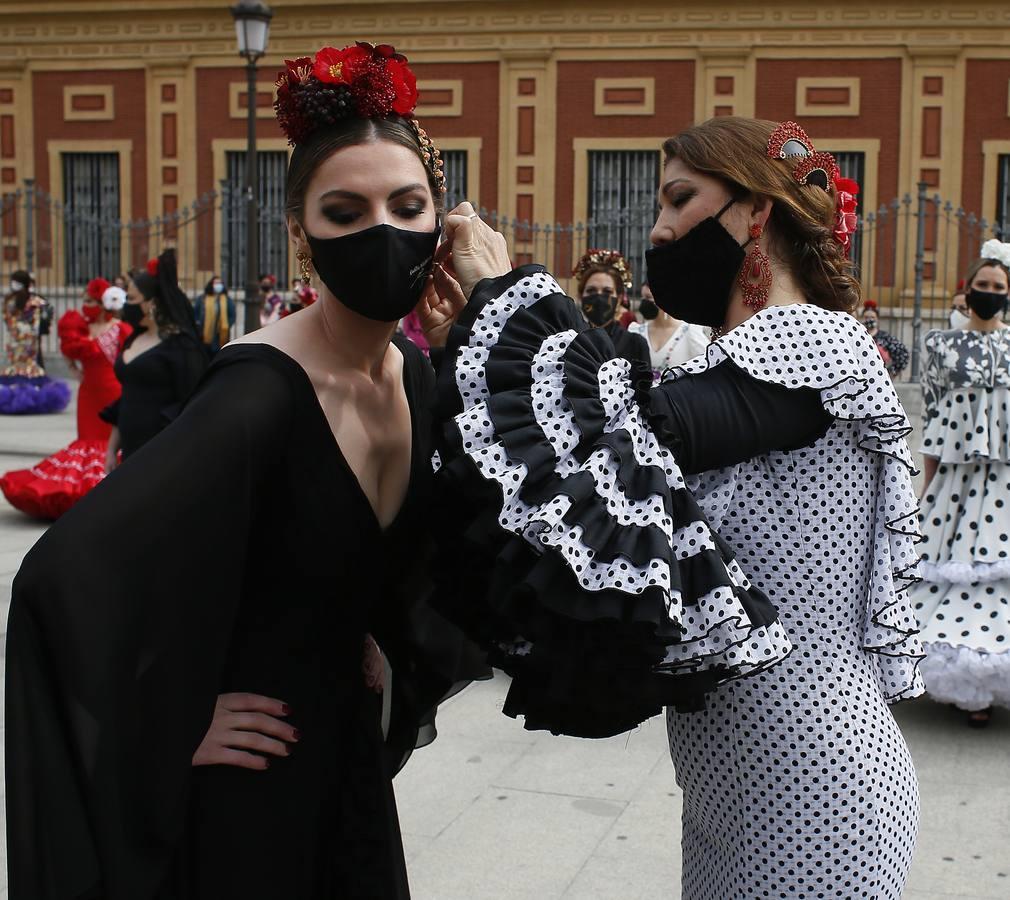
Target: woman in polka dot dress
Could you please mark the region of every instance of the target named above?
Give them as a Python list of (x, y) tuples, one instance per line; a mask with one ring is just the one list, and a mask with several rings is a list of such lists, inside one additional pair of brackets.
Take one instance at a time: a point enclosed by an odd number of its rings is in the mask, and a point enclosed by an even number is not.
[(925, 340), (923, 455), (925, 482), (922, 522), (924, 535), (923, 582), (912, 592), (927, 657), (921, 666), (927, 690), (935, 698), (969, 711), (968, 723), (979, 728), (988, 724), (993, 704), (1010, 706), (1010, 412), (1010, 330), (1001, 321), (1007, 302), (1010, 244), (988, 241), (966, 277), (970, 322), (966, 330), (930, 331)]
[[(668, 734), (678, 781), (684, 792), (682, 900), (754, 900), (758, 898), (900, 899), (910, 863), (918, 825), (918, 788), (912, 760), (887, 703), (922, 692), (916, 622), (907, 594), (917, 571), (917, 503), (911, 485), (912, 459), (904, 439), (911, 429), (873, 341), (852, 313), (860, 297), (843, 250), (848, 228), (836, 205), (842, 184), (831, 156), (816, 153), (799, 126), (725, 117), (690, 129), (665, 143), (666, 164), (647, 268), (657, 303), (674, 317), (722, 331), (704, 355), (671, 371), (659, 385), (635, 395), (646, 421), (633, 420), (624, 399), (635, 374), (613, 360), (613, 347), (594, 357), (550, 276), (537, 266), (505, 274), (494, 234), (462, 208), (446, 222), (454, 267), (465, 295), (481, 281), (452, 331), (442, 368), (443, 399), (454, 391), (461, 410), (451, 420), (466, 459), (501, 486), (495, 511), (503, 528), (518, 505), (550, 501), (559, 515), (551, 523), (541, 507), (526, 538), (539, 546), (543, 561), (563, 556), (579, 577), (585, 599), (578, 612), (605, 622), (592, 580), (610, 557), (618, 562), (625, 594), (637, 596), (633, 581), (649, 559), (648, 538), (621, 506), (641, 495), (638, 478), (650, 470), (649, 440), (663, 445), (675, 511), (684, 512), (674, 490), (679, 475), (727, 558), (773, 604), (793, 650), (782, 662), (766, 631), (738, 617), (733, 647), (718, 641), (728, 610), (706, 601), (678, 610), (678, 626), (713, 636), (669, 646), (657, 671), (705, 676), (692, 697), (668, 705)], [(593, 460), (601, 432), (624, 465), (587, 483), (613, 512), (611, 519), (581, 506), (574, 482), (566, 491), (545, 490), (553, 474)], [(537, 595), (547, 578), (527, 578), (522, 600), (528, 621), (575, 601), (564, 593)], [(684, 527), (675, 536), (684, 560), (707, 533)], [(593, 708), (595, 690), (571, 678), (572, 706)], [(569, 632), (556, 619), (544, 638), (562, 644)], [(615, 632), (626, 619), (616, 603), (610, 611)], [(626, 434), (645, 438), (643, 448), (616, 441)], [(588, 655), (582, 669), (595, 670), (599, 658)], [(511, 570), (503, 553), (498, 578)], [(540, 667), (553, 666), (548, 647)], [(601, 691), (606, 702), (617, 686)]]

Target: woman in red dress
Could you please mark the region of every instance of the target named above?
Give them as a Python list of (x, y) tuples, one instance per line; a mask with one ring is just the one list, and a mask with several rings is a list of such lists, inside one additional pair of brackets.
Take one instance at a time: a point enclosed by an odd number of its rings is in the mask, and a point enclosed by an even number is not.
[(116, 316), (125, 301), (125, 292), (100, 277), (88, 283), (82, 309), (68, 311), (58, 322), (61, 351), (80, 375), (77, 412), (78, 440), (31, 468), (9, 472), (0, 478), (0, 489), (14, 507), (34, 517), (54, 520), (66, 511), (104, 477), (106, 452), (111, 426), (99, 418), (98, 412), (119, 398), (121, 387), (113, 371), (113, 364), (132, 328)]

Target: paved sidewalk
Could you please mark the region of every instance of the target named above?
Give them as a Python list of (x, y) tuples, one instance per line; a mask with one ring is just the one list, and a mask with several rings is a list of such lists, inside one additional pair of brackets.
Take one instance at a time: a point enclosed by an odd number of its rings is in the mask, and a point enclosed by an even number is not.
[[(414, 900), (676, 900), (679, 896), (680, 795), (666, 750), (663, 721), (655, 718), (630, 734), (604, 741), (585, 741), (531, 733), (500, 713), (508, 681), (502, 677), (472, 686), (445, 705), (439, 715), (439, 739), (430, 747), (417, 751), (395, 783)], [(995, 900), (1010, 899), (1010, 713), (1001, 709), (988, 731), (968, 730), (958, 712), (922, 699), (895, 707), (895, 714), (911, 747), (921, 781), (922, 823), (906, 899), (931, 900), (953, 897)], [(28, 465), (70, 442), (74, 434), (74, 415), (71, 409), (61, 415), (0, 420), (0, 467), (4, 470)], [(13, 511), (0, 497), (0, 628), (5, 634), (11, 582), (22, 557), (45, 528)], [(0, 900), (7, 898), (4, 849)]]

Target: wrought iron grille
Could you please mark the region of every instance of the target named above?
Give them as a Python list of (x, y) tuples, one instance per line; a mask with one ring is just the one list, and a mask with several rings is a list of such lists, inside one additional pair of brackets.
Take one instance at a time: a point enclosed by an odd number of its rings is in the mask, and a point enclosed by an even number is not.
[[(274, 274), (283, 288), (287, 279), (289, 239), (286, 227), (285, 206), (285, 182), (287, 166), (287, 153), (283, 151), (259, 151), (257, 155), (259, 219), (259, 273)], [(221, 274), (230, 290), (244, 286), (246, 278), (247, 212), (245, 188), (245, 151), (227, 152), (227, 178), (223, 193), (226, 199), (222, 207), (222, 247)]]
[(1010, 154), (999, 154), (998, 162), (997, 203), (996, 214), (996, 231), (999, 238), (1004, 241), (1010, 240)]
[(466, 150), (441, 151), (444, 167), (447, 191), (445, 200), (446, 210), (451, 210), (460, 203), (468, 199), (468, 155)]
[(636, 151), (589, 151), (588, 215), (587, 234), (589, 246), (621, 250), (630, 262), (636, 282), (640, 283), (645, 274), (645, 252), (650, 247), (649, 234), (655, 222), (656, 201), (660, 172), (661, 157), (657, 150)]
[(67, 284), (82, 285), (100, 274), (110, 278), (119, 273), (121, 266), (120, 222), (120, 178), (118, 153), (63, 153), (62, 160), (65, 205), (62, 210), (65, 232), (64, 276)]

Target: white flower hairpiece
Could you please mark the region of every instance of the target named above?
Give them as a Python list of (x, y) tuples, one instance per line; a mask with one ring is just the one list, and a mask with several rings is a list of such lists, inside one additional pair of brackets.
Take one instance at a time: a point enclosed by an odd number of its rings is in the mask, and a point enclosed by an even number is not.
[(999, 261), (1005, 267), (1010, 269), (1010, 243), (1002, 242), (997, 239), (990, 239), (985, 242), (982, 247), (980, 253), (980, 258), (985, 259), (993, 259)]

